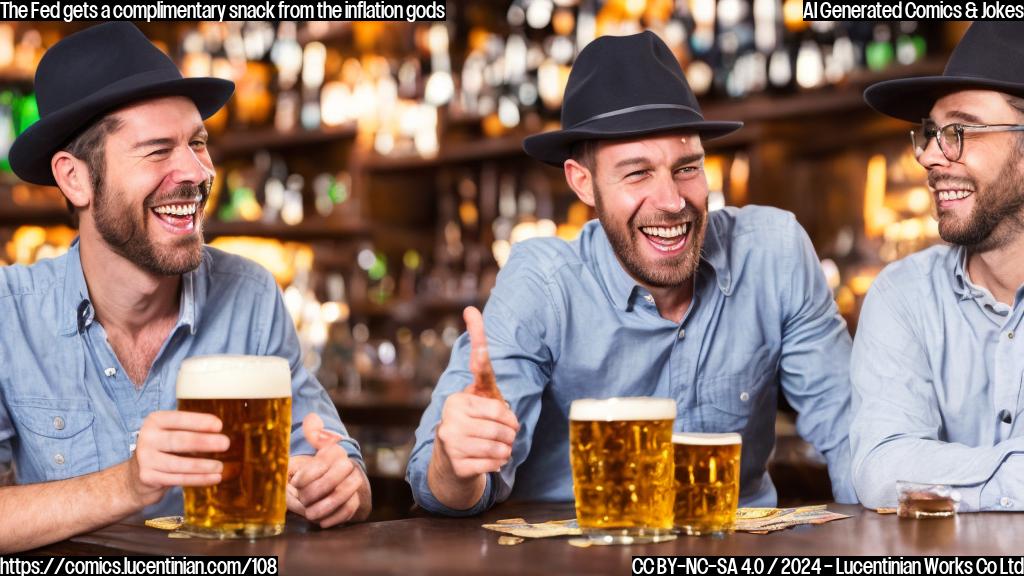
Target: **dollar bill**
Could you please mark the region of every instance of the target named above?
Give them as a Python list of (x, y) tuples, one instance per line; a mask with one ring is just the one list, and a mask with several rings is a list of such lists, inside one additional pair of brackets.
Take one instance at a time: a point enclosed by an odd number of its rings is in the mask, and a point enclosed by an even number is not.
[(507, 519), (491, 524), (484, 524), (483, 528), (505, 534), (526, 538), (541, 538), (561, 536), (580, 536), (581, 532), (576, 519), (550, 521), (541, 523), (529, 523), (521, 519)]
[(734, 531), (764, 533), (785, 529), (799, 525), (816, 525), (850, 517), (850, 516), (829, 511), (825, 505), (778, 509), (740, 509), (737, 514), (737, 519), (734, 527)]

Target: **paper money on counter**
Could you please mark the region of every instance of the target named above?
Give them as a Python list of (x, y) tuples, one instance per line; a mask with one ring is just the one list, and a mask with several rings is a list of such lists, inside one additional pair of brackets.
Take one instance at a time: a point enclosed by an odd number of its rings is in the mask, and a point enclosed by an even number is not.
[(541, 538), (563, 536), (580, 536), (581, 532), (576, 519), (550, 521), (541, 523), (529, 523), (521, 519), (500, 520), (493, 524), (484, 524), (482, 528), (502, 533), (525, 538)]
[(829, 511), (825, 505), (779, 509), (763, 508), (742, 508), (738, 510), (734, 530), (738, 532), (746, 532), (763, 534), (800, 525), (815, 525), (846, 518), (851, 516)]

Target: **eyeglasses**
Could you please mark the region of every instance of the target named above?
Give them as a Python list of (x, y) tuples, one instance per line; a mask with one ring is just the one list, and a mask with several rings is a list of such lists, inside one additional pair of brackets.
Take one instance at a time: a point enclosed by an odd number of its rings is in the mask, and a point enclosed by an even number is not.
[(940, 150), (946, 159), (952, 162), (958, 161), (962, 155), (964, 136), (964, 132), (991, 132), (1024, 131), (1024, 125), (1018, 124), (998, 124), (982, 125), (953, 123), (940, 127), (934, 122), (925, 118), (919, 131), (910, 130), (910, 134), (915, 157), (920, 157), (924, 152), (932, 138), (936, 139)]

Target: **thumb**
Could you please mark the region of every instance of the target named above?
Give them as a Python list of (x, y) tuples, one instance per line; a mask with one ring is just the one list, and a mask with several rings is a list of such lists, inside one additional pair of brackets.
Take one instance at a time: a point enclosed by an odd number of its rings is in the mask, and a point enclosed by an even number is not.
[(314, 449), (319, 450), (334, 444), (341, 440), (342, 436), (340, 434), (325, 429), (322, 418), (316, 412), (310, 412), (303, 420), (302, 426), (305, 439), (312, 445)]
[(503, 397), (497, 385), (492, 365), (489, 356), (488, 347), (482, 315), (477, 308), (470, 306), (464, 309), (464, 318), (469, 336), (471, 348), (470, 357), (470, 369), (474, 377), (473, 382), (466, 388), (466, 392), (479, 396), (501, 400)]

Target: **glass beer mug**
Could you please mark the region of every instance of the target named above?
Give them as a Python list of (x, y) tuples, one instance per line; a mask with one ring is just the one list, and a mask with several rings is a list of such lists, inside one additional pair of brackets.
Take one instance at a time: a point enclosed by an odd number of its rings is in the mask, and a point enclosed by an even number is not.
[(658, 542), (673, 537), (674, 480), (673, 473), (672, 429), (676, 414), (676, 403), (673, 399), (653, 398), (614, 398), (605, 400), (584, 399), (572, 402), (570, 409), (570, 448), (577, 518), (582, 532), (597, 544)]
[(736, 433), (705, 434), (699, 433), (673, 434), (676, 485), (675, 508), (675, 524), (682, 532), (692, 535), (711, 535), (731, 532), (735, 521), (739, 497), (740, 476), (741, 436)]
[(291, 371), (286, 359), (275, 357), (241, 356), (207, 356), (185, 359), (179, 371), (177, 383), (178, 410), (213, 414), (223, 421), (222, 433), (230, 438), (230, 446), (227, 452), (199, 456), (223, 461), (222, 482), (212, 486), (184, 488), (184, 530), (199, 536), (214, 538), (251, 538), (278, 535), (284, 530), (286, 510), (286, 488), (291, 428)]

